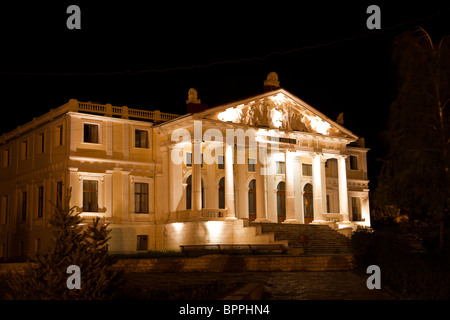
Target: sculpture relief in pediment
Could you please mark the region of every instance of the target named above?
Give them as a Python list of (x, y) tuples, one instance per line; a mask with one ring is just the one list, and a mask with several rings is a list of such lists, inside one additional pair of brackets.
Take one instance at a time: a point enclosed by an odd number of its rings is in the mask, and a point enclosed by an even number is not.
[(330, 125), (330, 123), (315, 115), (301, 106), (296, 104), (290, 100), (279, 96), (275, 96), (253, 101), (246, 104), (242, 104), (235, 107), (231, 107), (219, 113), (215, 116), (222, 121), (230, 121), (234, 123), (239, 123), (257, 127), (264, 127), (315, 133), (327, 135), (340, 135), (340, 131)]

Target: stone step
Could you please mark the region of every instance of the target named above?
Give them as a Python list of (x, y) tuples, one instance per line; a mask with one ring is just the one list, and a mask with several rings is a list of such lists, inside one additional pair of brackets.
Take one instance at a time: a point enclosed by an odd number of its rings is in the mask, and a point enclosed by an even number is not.
[[(327, 226), (321, 225), (288, 224), (266, 223), (252, 223), (249, 225), (254, 225), (259, 226), (262, 234), (269, 233), (274, 234), (274, 240), (279, 241), (284, 240), (288, 241), (290, 247), (303, 247), (306, 251), (307, 254), (326, 254), (330, 253), (335, 254), (347, 254), (353, 252), (351, 241), (343, 235)], [(300, 240), (306, 235), (307, 237), (307, 241), (305, 244)]]

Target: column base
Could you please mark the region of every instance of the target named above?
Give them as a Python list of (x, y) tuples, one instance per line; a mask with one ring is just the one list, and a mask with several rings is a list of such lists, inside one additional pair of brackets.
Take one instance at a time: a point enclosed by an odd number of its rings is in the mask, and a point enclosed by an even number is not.
[(228, 221), (233, 221), (238, 219), (235, 217), (226, 217), (225, 220)]
[(325, 224), (329, 223), (329, 221), (321, 220), (314, 220), (309, 224)]
[(269, 221), (269, 220), (265, 218), (260, 218), (262, 219), (256, 219), (252, 222), (261, 223), (271, 223), (271, 221)]
[(281, 223), (288, 224), (300, 224), (301, 222), (299, 220), (295, 219), (287, 219), (285, 220)]

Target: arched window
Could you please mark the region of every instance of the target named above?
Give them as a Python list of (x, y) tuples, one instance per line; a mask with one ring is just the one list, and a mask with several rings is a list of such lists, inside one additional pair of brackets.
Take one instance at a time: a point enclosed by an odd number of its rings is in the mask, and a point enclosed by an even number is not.
[(313, 189), (312, 185), (308, 183), (304, 187), (303, 191), (304, 191), (303, 197), (304, 205), (304, 224), (308, 224), (313, 221), (314, 216), (313, 215)]
[(219, 184), (218, 199), (219, 197), (219, 209), (225, 209), (225, 179), (224, 177), (220, 179)]
[[(187, 186), (186, 187), (186, 209), (188, 210), (192, 209), (192, 175), (191, 175), (187, 178), (186, 182)], [(202, 208), (204, 208), (204, 202), (205, 204), (204, 197), (204, 193), (203, 182), (203, 178), (201, 181), (201, 190), (202, 204)]]
[(277, 188), (277, 207), (278, 223), (283, 222), (286, 218), (285, 198), (285, 182), (282, 181), (278, 183)]
[(249, 220), (251, 221), (255, 220), (256, 216), (256, 180), (254, 179), (252, 180), (251, 180), (249, 184), (248, 197), (248, 202)]
[(189, 176), (186, 181), (187, 186), (186, 187), (186, 209), (188, 210), (192, 209), (192, 176)]

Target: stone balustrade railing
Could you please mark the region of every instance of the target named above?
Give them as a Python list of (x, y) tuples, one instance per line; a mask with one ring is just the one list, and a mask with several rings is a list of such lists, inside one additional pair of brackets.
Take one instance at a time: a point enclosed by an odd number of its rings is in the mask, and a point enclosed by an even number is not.
[(0, 144), (2, 144), (9, 140), (43, 124), (67, 112), (84, 112), (114, 117), (118, 117), (126, 119), (130, 118), (140, 120), (159, 122), (168, 121), (179, 117), (179, 115), (167, 113), (163, 113), (158, 110), (152, 111), (128, 108), (127, 106), (113, 106), (110, 104), (102, 104), (90, 102), (80, 102), (75, 99), (70, 99), (70, 101), (59, 107), (51, 110), (40, 117), (35, 118), (27, 123), (18, 127), (10, 132), (4, 133), (0, 136)]
[(182, 222), (200, 220), (225, 220), (227, 209), (209, 208), (203, 208), (200, 212), (196, 212), (193, 210), (183, 210), (169, 213), (169, 222)]

